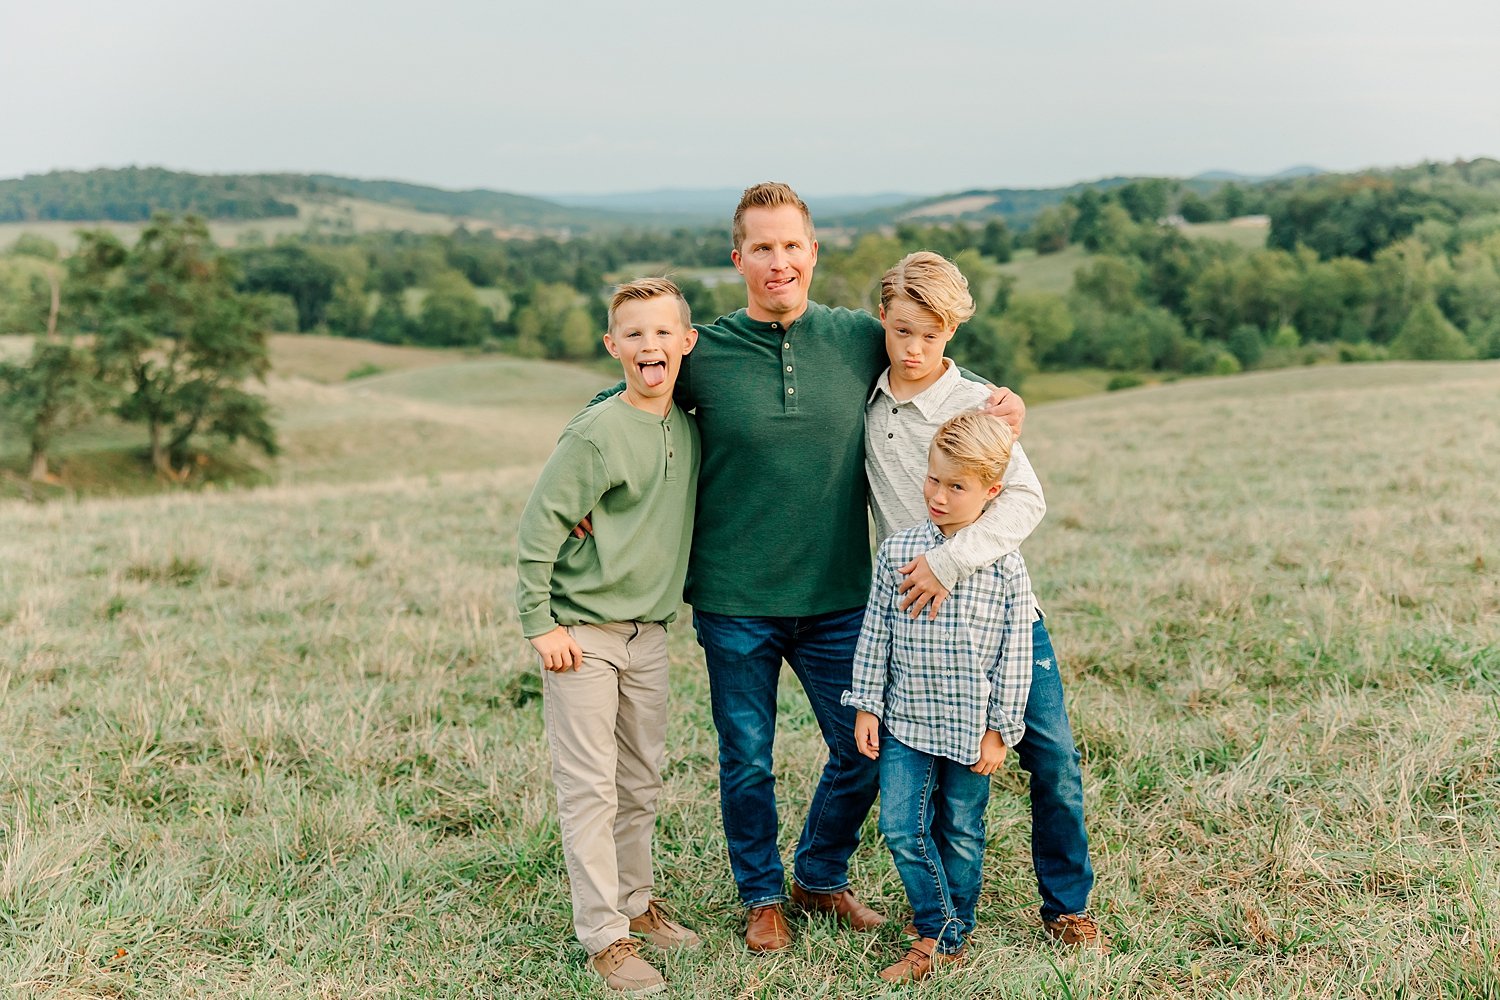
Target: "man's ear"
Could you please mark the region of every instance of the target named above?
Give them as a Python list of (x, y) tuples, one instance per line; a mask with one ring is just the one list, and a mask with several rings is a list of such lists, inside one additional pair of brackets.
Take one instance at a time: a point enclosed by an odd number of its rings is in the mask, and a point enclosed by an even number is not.
[(743, 269), (741, 263), (742, 257), (737, 247), (731, 250), (731, 260), (736, 269), (739, 273), (743, 274)]

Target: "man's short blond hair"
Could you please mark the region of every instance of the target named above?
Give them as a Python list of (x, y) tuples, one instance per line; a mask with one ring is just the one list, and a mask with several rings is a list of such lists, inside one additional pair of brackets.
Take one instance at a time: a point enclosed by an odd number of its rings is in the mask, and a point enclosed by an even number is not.
[(887, 308), (895, 298), (907, 299), (935, 315), (947, 330), (953, 329), (974, 316), (975, 306), (967, 279), (953, 262), (932, 251), (918, 251), (907, 255), (881, 278), (880, 300), (882, 308)]
[(1011, 428), (1002, 420), (975, 410), (961, 413), (942, 424), (933, 437), (930, 448), (939, 451), (965, 471), (975, 475), (988, 486), (1000, 482), (1010, 461), (1014, 438)]
[(679, 287), (671, 279), (664, 277), (643, 277), (623, 284), (617, 287), (609, 303), (607, 319), (607, 332), (614, 332), (617, 310), (627, 302), (648, 300), (659, 297), (676, 298), (684, 329), (692, 324), (690, 307)]
[(809, 238), (813, 238), (813, 225), (809, 209), (806, 204), (789, 185), (779, 182), (764, 182), (745, 189), (734, 213), (732, 227), (733, 246), (738, 251), (745, 238), (744, 213), (751, 208), (774, 208), (787, 205), (796, 207), (802, 215), (807, 227)]

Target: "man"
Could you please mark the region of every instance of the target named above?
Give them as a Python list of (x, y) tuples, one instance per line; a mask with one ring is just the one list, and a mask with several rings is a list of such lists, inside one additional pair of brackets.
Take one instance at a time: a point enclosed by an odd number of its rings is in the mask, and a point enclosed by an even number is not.
[[(752, 951), (777, 950), (791, 944), (782, 904), (834, 914), (858, 930), (877, 927), (885, 918), (858, 900), (848, 883), (848, 861), (858, 843), (859, 830), (878, 792), (878, 770), (853, 744), (853, 710), (839, 703), (848, 686), (870, 578), (862, 419), (868, 390), (886, 363), (881, 324), (867, 313), (824, 307), (808, 301), (818, 250), (807, 207), (786, 184), (763, 184), (747, 189), (734, 215), (732, 260), (746, 283), (747, 308), (700, 329), (700, 346), (684, 370), (679, 399), (696, 408), (704, 447), (699, 509), (687, 588), (710, 679), (712, 710), (720, 742), (720, 796), (731, 867), (748, 917), (746, 943)], [(790, 665), (807, 694), (829, 752), (795, 851), (790, 898), (777, 843), (778, 825), (772, 764), (777, 684), (782, 660)], [(943, 590), (929, 567), (922, 565), (914, 601), (923, 604)], [(1001, 411), (1019, 426), (1025, 407), (1003, 389)]]

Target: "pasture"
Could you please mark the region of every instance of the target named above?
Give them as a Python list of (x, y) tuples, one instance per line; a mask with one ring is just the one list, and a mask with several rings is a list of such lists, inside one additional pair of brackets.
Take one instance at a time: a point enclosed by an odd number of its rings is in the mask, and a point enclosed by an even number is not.
[[(0, 507), (0, 988), (19, 997), (600, 997), (574, 941), (540, 719), (540, 682), (512, 611), (515, 520), (559, 427), (607, 379), (586, 369), (504, 360), (410, 367), (344, 383), (341, 360), (283, 355), (273, 386), (287, 444), (275, 486)], [(1322, 367), (1181, 383), (1035, 406), (1024, 439), (1048, 493), (1050, 513), (1025, 552), (1059, 652), (1081, 748), (1098, 885), (1092, 905), (1117, 946), (1105, 959), (1058, 951), (1041, 936), (1029, 864), (1026, 786), (1012, 759), (995, 783), (984, 891), (970, 965), (907, 995), (954, 997), (1500, 997), (1500, 477), (1500, 363)], [(700, 657), (686, 613), (672, 631), (673, 707), (657, 850), (658, 890), (709, 947), (664, 963), (676, 996), (749, 998), (886, 996), (874, 973), (900, 952), (899, 921), (868, 937), (797, 919), (795, 947), (775, 956), (748, 956), (718, 824), (715, 745)], [(807, 702), (785, 674), (776, 757), (788, 853), (824, 753)], [(872, 819), (852, 873), (861, 895), (901, 919), (906, 903)]]

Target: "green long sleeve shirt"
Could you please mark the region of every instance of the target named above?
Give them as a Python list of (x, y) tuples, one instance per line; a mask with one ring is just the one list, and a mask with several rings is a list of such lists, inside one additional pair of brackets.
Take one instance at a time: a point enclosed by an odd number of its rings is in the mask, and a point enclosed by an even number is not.
[[(664, 419), (630, 406), (622, 395), (587, 408), (569, 422), (537, 482), (519, 521), (516, 601), (524, 635), (532, 639), (560, 625), (597, 624), (634, 620), (668, 622), (674, 619), (682, 596), (694, 523), (700, 456), (699, 436), (693, 418), (675, 405)], [(570, 531), (586, 516), (591, 518), (593, 533), (579, 540)]]

